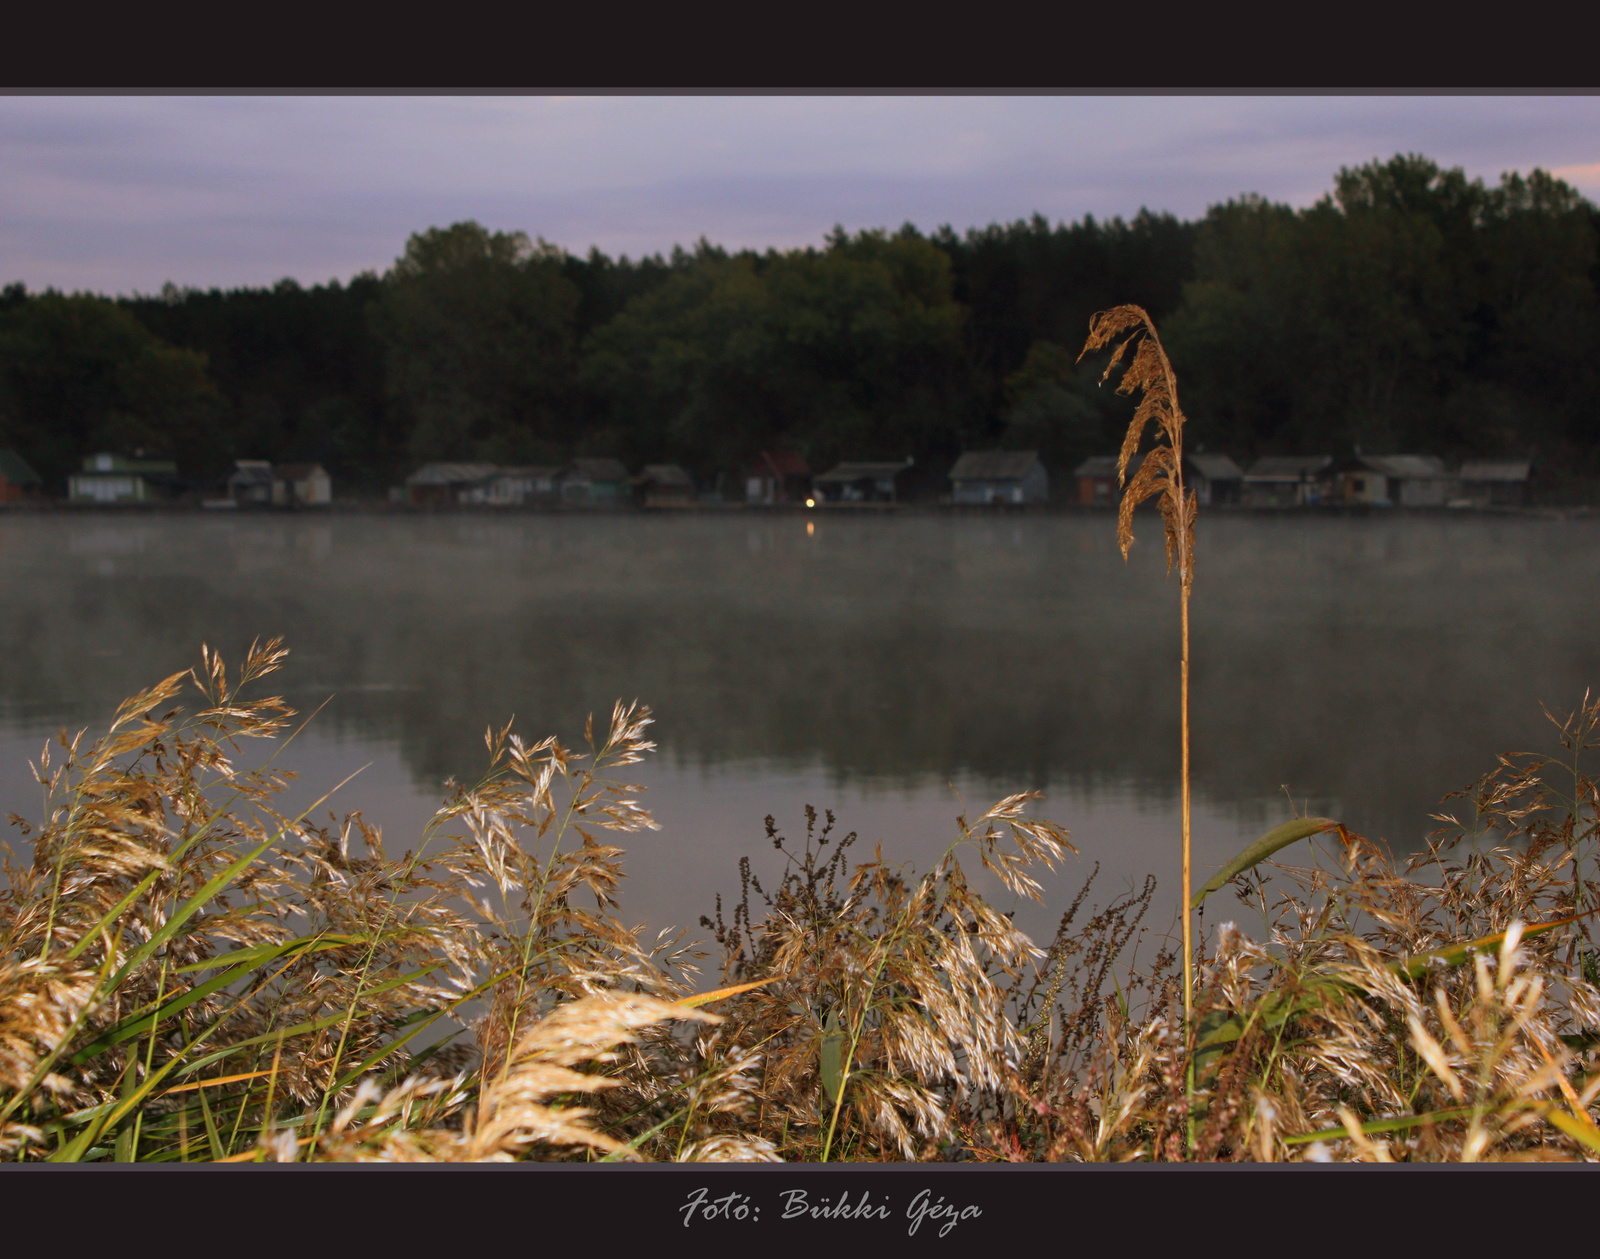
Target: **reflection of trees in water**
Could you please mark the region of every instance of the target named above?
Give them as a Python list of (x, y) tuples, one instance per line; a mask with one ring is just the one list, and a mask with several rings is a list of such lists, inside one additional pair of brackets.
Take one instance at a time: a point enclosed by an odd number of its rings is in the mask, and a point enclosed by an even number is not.
[[(138, 521), (142, 546), (117, 550), (102, 515), (89, 542), (71, 545), (89, 522), (51, 517), (9, 519), (0, 556), (10, 607), (0, 627), (0, 697), (13, 715), (85, 723), (103, 720), (121, 696), (195, 659), (202, 638), (237, 656), (253, 636), (284, 633), (295, 652), (283, 682), (302, 709), (341, 689), (318, 724), (358, 738), (397, 740), (413, 773), (431, 784), (482, 765), (482, 729), (515, 713), (524, 733), (576, 735), (586, 713), (635, 696), (654, 706), (666, 755), (704, 764), (751, 757), (825, 765), (835, 775), (918, 782), (972, 774), (1015, 782), (1134, 783), (1155, 797), (1170, 791), (1178, 765), (1176, 653), (1159, 550), (1149, 548), (1124, 570), (1104, 517), (905, 518), (856, 522), (823, 517), (809, 538), (800, 518), (740, 516), (674, 519), (470, 518), (210, 522), (177, 516)], [(1221, 517), (1200, 524), (1205, 587), (1195, 599), (1194, 772), (1202, 793), (1224, 802), (1271, 796), (1281, 783), (1339, 804), (1355, 825), (1413, 833), (1444, 791), (1465, 786), (1502, 750), (1545, 745), (1537, 703), (1569, 707), (1600, 674), (1592, 625), (1600, 539), (1588, 522), (1465, 519), (1280, 521)]]

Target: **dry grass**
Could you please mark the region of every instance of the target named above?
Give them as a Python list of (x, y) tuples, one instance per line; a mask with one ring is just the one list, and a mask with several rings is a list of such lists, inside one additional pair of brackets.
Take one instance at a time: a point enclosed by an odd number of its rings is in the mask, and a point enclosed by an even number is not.
[(1600, 962), (1593, 941), (1600, 798), (1579, 759), (1600, 726), (1600, 700), (1558, 723), (1568, 762), (1510, 757), (1474, 788), (1425, 853), (1403, 863), (1341, 827), (1312, 838), (1311, 864), (1244, 870), (1230, 887), (1263, 926), (1257, 941), (1227, 923), (1196, 950), (1193, 1036), (1182, 1035), (1182, 952), (1152, 941), (1144, 921), (1155, 887), (1096, 908), (1092, 877), (1041, 948), (972, 890), (963, 861), (991, 869), (1014, 892), (1037, 894), (1032, 867), (1054, 865), (1071, 845), (1060, 829), (1026, 815), (1027, 794), (956, 826), (947, 854), (922, 875), (854, 854), (855, 837), (810, 813), (802, 841), (767, 830), (788, 864), (772, 888), (742, 869), (740, 899), (705, 922), (721, 951), (722, 987), (711, 995), (678, 941), (643, 941), (612, 915), (623, 866), (607, 836), (653, 825), (619, 772), (648, 753), (648, 710), (620, 706), (583, 751), (490, 731), (484, 779), (455, 792), (414, 847), (395, 857), (359, 813), (323, 827), (273, 808), (283, 776), (240, 766), (244, 742), (288, 736), (290, 713), (280, 700), (248, 696), (286, 655), (276, 642), (252, 652), (236, 682), (214, 656), (127, 702), (102, 740), (63, 739), (38, 764), (46, 808), (23, 832), (33, 850), (0, 893), (0, 1152), (15, 1161), (414, 1160), (1463, 1160), (1600, 1158)]
[[(586, 1091), (570, 1068), (599, 1061), (649, 1023), (706, 1016), (671, 1001), (685, 991), (658, 950), (647, 949), (608, 913), (620, 875), (619, 852), (596, 837), (653, 826), (628, 785), (609, 777), (649, 751), (647, 710), (616, 708), (608, 736), (580, 757), (552, 738), (528, 745), (507, 730), (488, 734), (489, 773), (453, 794), (414, 849), (394, 858), (357, 812), (330, 828), (273, 809), (284, 776), (237, 768), (240, 741), (283, 734), (290, 713), (278, 698), (247, 699), (245, 688), (278, 667), (286, 652), (275, 642), (252, 652), (235, 684), (215, 656), (124, 704), (108, 736), (85, 748), (82, 736), (45, 749), (37, 768), (46, 810), (37, 828), (14, 818), (33, 845), (28, 866), (8, 866), (0, 923), (0, 1151), (11, 1158), (223, 1159), (260, 1149), (278, 1157), (373, 1149), (413, 1157), (503, 1157), (534, 1142), (559, 1149), (614, 1148), (561, 1098)], [(169, 706), (188, 683), (200, 692), (197, 712)]]

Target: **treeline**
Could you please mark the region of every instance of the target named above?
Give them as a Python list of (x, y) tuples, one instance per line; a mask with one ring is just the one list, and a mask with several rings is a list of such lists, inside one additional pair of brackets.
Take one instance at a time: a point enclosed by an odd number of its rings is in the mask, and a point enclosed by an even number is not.
[(1264, 453), (1426, 452), (1450, 457), (1536, 454), (1568, 470), (1600, 471), (1600, 211), (1549, 174), (1507, 175), (1494, 188), (1414, 155), (1339, 172), (1333, 192), (1304, 211), (1248, 197), (1216, 206), (1197, 224), (1142, 210), (1134, 219), (1052, 225), (1042, 217), (970, 231), (834, 231), (820, 249), (732, 253), (708, 243), (641, 260), (573, 256), (545, 242), (464, 222), (415, 234), (389, 272), (305, 289), (290, 279), (268, 289), (187, 290), (117, 300), (9, 287), (0, 294), (0, 445), (17, 449), (57, 488), (90, 449), (169, 450), (190, 476), (222, 476), (235, 458), (325, 462), (344, 486), (382, 487), (425, 460), (555, 463), (575, 455), (615, 455), (630, 465), (677, 461), (708, 486), (738, 473), (760, 449), (796, 449), (819, 471), (840, 458), (913, 458), (932, 483), (963, 448), (1037, 448), (1057, 471), (1116, 446), (1127, 404), (1075, 358), (1092, 312), (1127, 301), (1150, 309), (1176, 362), (1193, 440), (1247, 460)]

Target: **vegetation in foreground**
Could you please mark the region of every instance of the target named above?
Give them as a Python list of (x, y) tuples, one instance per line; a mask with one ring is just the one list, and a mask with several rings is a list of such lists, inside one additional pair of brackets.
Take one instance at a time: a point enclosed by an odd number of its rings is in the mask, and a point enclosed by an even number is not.
[[(644, 940), (614, 917), (622, 853), (601, 834), (653, 826), (619, 772), (649, 752), (647, 709), (619, 707), (585, 752), (490, 731), (486, 777), (455, 792), (413, 847), (396, 856), (357, 812), (324, 826), (273, 808), (285, 774), (241, 767), (240, 741), (284, 734), (291, 715), (281, 700), (247, 695), (287, 654), (277, 642), (252, 651), (235, 681), (215, 655), (126, 702), (104, 739), (64, 738), (38, 762), (45, 806), (35, 826), (14, 817), (33, 850), (0, 894), (0, 1153), (12, 1161), (514, 1160), (1595, 1160), (1600, 1157), (1600, 960), (1593, 943), (1600, 794), (1580, 762), (1600, 730), (1600, 700), (1560, 725), (1566, 764), (1506, 756), (1420, 855), (1400, 864), (1369, 840), (1314, 818), (1281, 828), (1222, 872), (1266, 930), (1257, 941), (1229, 922), (1198, 936), (1194, 1019), (1184, 1029), (1177, 951), (1140, 955), (1155, 884), (1095, 908), (1092, 874), (1049, 941), (1037, 946), (968, 885), (973, 860), (1025, 895), (1070, 846), (1059, 827), (1025, 816), (1025, 793), (958, 827), (936, 868), (913, 876), (811, 814), (800, 843), (767, 829), (789, 863), (778, 886), (766, 887), (743, 865), (739, 900), (706, 921), (721, 952), (721, 976), (705, 981), (681, 940)], [(1310, 866), (1266, 871), (1261, 858), (1321, 830)], [(192, 683), (201, 703), (188, 714), (176, 702)]]

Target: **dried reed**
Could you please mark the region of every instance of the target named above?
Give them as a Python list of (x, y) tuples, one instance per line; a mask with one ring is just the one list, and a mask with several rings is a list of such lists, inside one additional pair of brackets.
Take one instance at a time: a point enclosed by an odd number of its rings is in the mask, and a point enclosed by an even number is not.
[[(1183, 478), (1183, 430), (1185, 419), (1178, 402), (1175, 375), (1149, 315), (1140, 306), (1126, 305), (1098, 313), (1091, 319), (1089, 336), (1079, 357), (1116, 345), (1102, 378), (1102, 384), (1132, 349), (1133, 355), (1121, 377), (1117, 393), (1142, 395), (1125, 435), (1118, 459), (1118, 478), (1123, 490), (1118, 519), (1118, 542), (1126, 562), (1133, 540), (1133, 513), (1143, 502), (1156, 497), (1164, 522), (1168, 572), (1176, 561), (1180, 579), (1181, 637), (1181, 779), (1183, 984), (1185, 1028), (1193, 1019), (1193, 950), (1191, 912), (1191, 819), (1189, 703), (1189, 601), (1193, 580), (1194, 527), (1198, 504), (1196, 494), (1185, 489)], [(1127, 471), (1148, 426), (1155, 426), (1155, 444), (1139, 464), (1130, 484)]]

